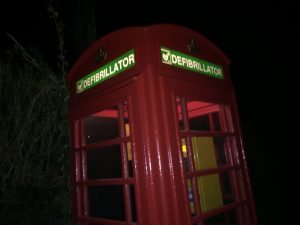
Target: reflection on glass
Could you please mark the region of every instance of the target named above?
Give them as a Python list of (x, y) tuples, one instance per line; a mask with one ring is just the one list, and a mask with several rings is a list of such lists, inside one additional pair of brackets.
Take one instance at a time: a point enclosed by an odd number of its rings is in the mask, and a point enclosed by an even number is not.
[(89, 186), (88, 188), (89, 216), (98, 218), (102, 218), (116, 220), (120, 220), (125, 221), (124, 197), (123, 190), (123, 186), (108, 185), (106, 186)]
[(121, 154), (120, 145), (112, 145), (114, 146), (110, 146), (97, 149), (93, 150), (88, 150), (87, 153), (87, 178), (90, 179), (97, 179), (114, 178), (118, 178), (122, 177), (121, 158)]
[(111, 108), (101, 111), (84, 118), (83, 120), (85, 128), (86, 143), (89, 144), (105, 140), (114, 138), (119, 137), (119, 133), (118, 108), (116, 107), (111, 107)]
[(231, 210), (224, 213), (215, 215), (215, 216), (209, 218), (204, 221), (204, 225), (236, 225), (241, 224), (237, 222), (237, 220), (235, 210)]

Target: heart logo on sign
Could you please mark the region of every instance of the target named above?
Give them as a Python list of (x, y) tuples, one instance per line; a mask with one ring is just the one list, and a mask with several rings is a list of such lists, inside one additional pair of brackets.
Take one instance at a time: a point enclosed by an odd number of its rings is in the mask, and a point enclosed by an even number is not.
[(169, 57), (169, 53), (165, 54), (163, 54), (163, 57), (164, 61), (168, 61)]
[(171, 64), (171, 52), (169, 50), (162, 48), (161, 47), (162, 61), (163, 63), (167, 64)]

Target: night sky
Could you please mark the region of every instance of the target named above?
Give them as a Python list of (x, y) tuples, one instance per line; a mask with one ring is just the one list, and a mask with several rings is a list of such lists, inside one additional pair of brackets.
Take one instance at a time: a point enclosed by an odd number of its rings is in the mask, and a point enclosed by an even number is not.
[[(294, 129), (298, 115), (295, 105), (299, 103), (297, 86), (299, 71), (300, 13), (296, 11), (296, 6), (285, 1), (279, 5), (271, 1), (231, 4), (221, 4), (217, 1), (207, 4), (185, 1), (154, 4), (153, 2), (147, 2), (134, 5), (127, 2), (102, 5), (101, 1), (96, 1), (96, 13), (97, 39), (117, 29), (130, 26), (140, 26), (161, 23), (169, 23), (181, 25), (192, 29), (200, 33), (216, 44), (231, 60), (231, 74), (233, 83), (236, 89), (237, 100), (244, 139), (245, 149), (250, 171), (250, 176), (260, 225), (274, 225), (285, 224), (284, 220), (292, 215), (286, 213), (289, 209), (295, 193), (293, 189), (295, 178), (288, 180), (294, 168), (295, 152), (300, 148), (293, 144)], [(7, 39), (4, 34), (8, 32), (12, 35), (25, 47), (36, 47), (41, 51), (45, 59), (52, 61), (57, 55), (57, 40), (53, 23), (49, 18), (46, 9), (47, 1), (41, 0), (34, 4), (27, 0), (16, 3), (9, 2), (5, 7), (1, 4), (1, 56), (7, 48)], [(54, 0), (54, 4), (62, 20), (66, 19), (65, 10), (65, 5), (68, 1)], [(70, 67), (75, 61), (70, 61)]]

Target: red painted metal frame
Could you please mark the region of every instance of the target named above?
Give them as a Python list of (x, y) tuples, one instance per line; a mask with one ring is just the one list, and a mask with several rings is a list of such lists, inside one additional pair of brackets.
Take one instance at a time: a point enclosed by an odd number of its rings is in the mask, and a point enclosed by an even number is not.
[[(79, 59), (72, 68), (68, 76), (71, 96), (69, 108), (71, 157), (71, 178), (73, 193), (73, 224), (79, 225), (96, 224), (113, 225), (124, 224), (128, 225), (133, 223), (128, 220), (130, 211), (128, 189), (125, 195), (125, 203), (126, 221), (114, 221), (87, 217), (87, 198), (86, 185), (97, 185), (118, 184), (128, 188), (129, 183), (134, 185), (135, 193), (137, 220), (139, 225), (185, 225), (202, 224), (203, 219), (232, 208), (240, 208), (240, 220), (246, 225), (257, 225), (254, 205), (241, 135), (233, 87), (230, 82), (229, 71), (229, 60), (216, 46), (198, 33), (183, 27), (172, 25), (157, 25), (146, 27), (133, 27), (116, 31), (100, 39), (88, 49)], [(178, 126), (177, 107), (175, 101), (175, 96), (190, 97), (198, 100), (228, 105), (231, 109), (231, 115), (229, 123), (234, 128), (229, 132), (213, 132), (220, 135), (234, 137), (236, 141), (236, 147), (231, 154), (238, 163), (217, 168), (185, 174), (182, 163), (181, 150), (181, 137), (188, 137), (192, 135), (190, 131), (180, 132)], [(240, 171), (234, 178), (235, 186), (239, 187), (238, 192), (239, 200), (224, 207), (220, 210), (209, 211), (192, 218), (190, 214), (185, 178), (190, 177), (197, 177), (202, 175), (226, 171)], [(123, 178), (98, 181), (90, 181), (85, 179), (84, 174), (85, 165), (84, 152), (90, 149), (114, 143), (124, 143), (130, 140), (132, 144), (134, 167), (134, 176), (129, 178), (124, 175)], [(81, 118), (124, 101), (129, 101), (130, 138), (122, 136), (113, 140), (87, 145), (83, 142)], [(160, 47), (163, 46), (223, 66), (225, 79), (217, 79), (167, 65), (161, 63)], [(135, 66), (128, 70), (80, 94), (76, 94), (76, 81), (115, 58), (131, 49), (135, 50)], [(193, 37), (198, 43), (200, 48), (200, 53), (192, 53), (188, 51), (187, 45)], [(107, 58), (100, 64), (95, 63), (95, 59), (100, 48), (107, 50)], [(123, 171), (126, 171), (125, 156), (123, 152)], [(200, 132), (195, 135), (211, 135), (213, 134)], [(121, 120), (120, 127), (125, 128)]]
[[(98, 143), (88, 144), (85, 143), (85, 130), (80, 127), (84, 127), (82, 121), (77, 129), (74, 129), (75, 134), (79, 133), (82, 135), (74, 135), (81, 140), (79, 146), (72, 150), (71, 155), (74, 160), (74, 154), (77, 154), (79, 158), (73, 167), (78, 174), (75, 179), (73, 176), (73, 184), (81, 189), (81, 193), (76, 195), (76, 192), (73, 197), (75, 201), (76, 208), (74, 210), (78, 221), (82, 221), (85, 223), (89, 222), (97, 224), (97, 223), (106, 224), (128, 224), (126, 225), (132, 224), (131, 219), (130, 221), (131, 215), (130, 214), (129, 185), (135, 185), (135, 181), (134, 177), (129, 177), (127, 173), (127, 164), (124, 147), (125, 143), (134, 141), (131, 137), (125, 137), (124, 122), (121, 118), (120, 122), (119, 127), (121, 127), (120, 134), (120, 138), (116, 138), (108, 140), (103, 141)], [(97, 219), (88, 217), (88, 209), (87, 186), (98, 186), (100, 185), (123, 185), (125, 193), (124, 196), (124, 201), (126, 205), (125, 209), (126, 217), (126, 222), (121, 222), (104, 219)], [(122, 178), (88, 180), (86, 173), (86, 151), (90, 151), (94, 149), (112, 145), (116, 144), (120, 144), (121, 148), (122, 168)], [(75, 115), (75, 121), (79, 121), (86, 116), (91, 112), (100, 110), (107, 107), (111, 106), (112, 104), (119, 105), (119, 115), (123, 115), (121, 102), (128, 101), (131, 99), (123, 97), (118, 97), (118, 99), (113, 100), (114, 96), (119, 96), (119, 92), (115, 92), (113, 96), (110, 96), (110, 101), (102, 102), (104, 103), (91, 108), (89, 103), (81, 105), (79, 102), (78, 106), (86, 107), (84, 113), (82, 114)], [(130, 94), (130, 90), (126, 89), (125, 93)], [(97, 99), (100, 96), (96, 96)], [(78, 197), (80, 194), (81, 198)], [(80, 205), (80, 208), (77, 207)]]
[[(228, 118), (220, 117), (222, 127), (221, 132), (214, 131), (213, 127), (213, 122), (211, 118), (211, 114), (209, 114), (210, 121), (211, 127), (211, 131), (197, 131), (199, 132), (190, 131), (188, 120), (187, 106), (183, 106), (184, 114), (186, 118), (184, 120), (186, 123), (186, 127), (187, 131), (180, 131), (181, 137), (189, 138), (187, 142), (189, 151), (189, 158), (193, 159), (193, 149), (191, 145), (190, 137), (199, 137), (203, 136), (207, 137), (220, 136), (224, 137), (233, 136), (233, 132), (226, 132), (225, 128), (227, 127), (227, 123), (231, 122)], [(226, 150), (228, 160), (227, 165), (221, 166), (214, 168), (204, 169), (200, 171), (196, 171), (195, 166), (194, 160), (191, 160), (191, 166), (192, 172), (185, 172), (185, 179), (191, 179), (195, 180), (202, 176), (214, 174), (220, 174), (226, 172), (231, 172), (235, 170), (239, 170), (240, 166), (234, 161), (230, 160), (232, 155)], [(200, 207), (198, 202), (196, 202), (196, 209), (198, 216), (193, 217), (193, 222), (199, 222), (200, 224), (204, 224), (203, 220), (207, 218), (232, 209), (239, 207), (245, 200), (239, 199), (233, 203), (231, 203), (220, 208), (215, 209), (208, 212), (201, 213)], [(233, 179), (235, 193), (241, 187), (237, 187), (235, 180)], [(194, 190), (198, 190), (198, 186), (197, 182), (193, 182)], [(201, 198), (198, 193), (195, 193), (197, 199)], [(238, 193), (234, 194), (239, 198), (241, 198)], [(246, 223), (238, 222), (242, 225)], [(241, 222), (241, 219), (237, 220)], [(226, 149), (229, 150), (230, 148)]]

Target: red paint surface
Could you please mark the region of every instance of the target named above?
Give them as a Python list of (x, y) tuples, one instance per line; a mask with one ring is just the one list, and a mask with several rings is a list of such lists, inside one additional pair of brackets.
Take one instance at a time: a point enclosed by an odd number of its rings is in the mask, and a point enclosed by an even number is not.
[[(91, 47), (87, 49), (74, 65), (68, 75), (71, 96), (69, 110), (71, 142), (72, 181), (73, 193), (73, 212), (74, 224), (102, 224), (106, 225), (133, 224), (130, 219), (129, 192), (126, 188), (130, 185), (134, 185), (135, 191), (137, 221), (138, 225), (184, 225), (203, 224), (204, 219), (230, 209), (237, 208), (239, 225), (257, 225), (255, 211), (248, 174), (235, 100), (234, 90), (230, 82), (229, 73), (229, 60), (216, 46), (199, 34), (186, 28), (173, 25), (155, 25), (157, 26), (127, 28), (111, 33), (95, 42)], [(231, 149), (230, 156), (232, 160), (228, 165), (203, 171), (186, 174), (183, 170), (180, 135), (193, 135), (191, 131), (179, 132), (177, 109), (175, 96), (193, 97), (199, 101), (230, 105), (231, 109), (231, 118), (227, 118), (230, 132), (225, 130), (222, 134), (232, 135), (236, 140), (236, 148)], [(233, 203), (227, 205), (223, 208), (201, 213), (197, 202), (196, 206), (197, 216), (191, 217), (189, 210), (186, 181), (187, 176), (197, 176), (225, 171), (239, 171), (239, 176), (234, 176), (234, 183), (238, 199)], [(119, 179), (111, 179), (103, 181), (88, 180), (86, 176), (86, 168), (85, 151), (113, 143), (123, 143), (127, 141), (131, 141), (133, 152), (133, 177), (128, 177), (124, 172), (127, 168), (126, 156), (122, 152), (122, 163), (123, 177)], [(84, 137), (86, 132), (80, 122), (82, 118), (118, 104), (124, 101), (129, 101), (128, 115), (130, 123), (130, 137), (124, 137), (124, 122), (120, 122), (121, 129), (119, 138), (96, 144), (87, 145)], [(108, 185), (121, 183), (126, 189), (124, 196), (126, 221), (120, 222), (94, 218), (88, 216), (88, 206), (87, 189), (88, 185)], [(167, 65), (161, 63), (160, 46), (165, 47), (223, 66), (225, 76), (224, 81)], [(80, 78), (126, 52), (131, 49), (135, 49), (135, 66), (124, 72), (80, 94), (76, 94), (76, 83)], [(200, 48), (200, 53), (196, 54), (189, 52), (187, 45), (192, 38), (196, 40)], [(95, 58), (100, 48), (106, 49), (107, 57), (105, 61), (97, 64)], [(205, 105), (194, 102), (189, 106), (195, 108), (194, 114), (198, 116), (197, 110)], [(107, 110), (98, 115), (104, 117), (108, 116), (117, 117)], [(182, 118), (182, 112), (179, 112), (179, 118)]]

